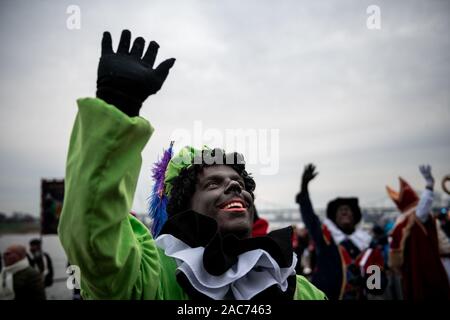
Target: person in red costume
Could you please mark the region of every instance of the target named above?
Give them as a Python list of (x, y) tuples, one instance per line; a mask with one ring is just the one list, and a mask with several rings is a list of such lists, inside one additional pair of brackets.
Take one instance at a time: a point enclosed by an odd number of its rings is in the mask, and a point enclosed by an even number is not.
[(431, 213), (433, 198), (434, 179), (432, 175), (430, 166), (420, 166), (420, 171), (426, 182), (426, 187), (420, 198), (413, 189), (404, 179), (400, 178), (400, 189), (399, 193), (387, 186), (387, 193), (394, 202), (401, 213), (391, 233), (390, 254), (389, 260), (391, 268), (402, 276), (403, 296), (405, 300), (448, 300), (450, 296), (449, 286), (445, 270), (440, 259), (435, 219)]

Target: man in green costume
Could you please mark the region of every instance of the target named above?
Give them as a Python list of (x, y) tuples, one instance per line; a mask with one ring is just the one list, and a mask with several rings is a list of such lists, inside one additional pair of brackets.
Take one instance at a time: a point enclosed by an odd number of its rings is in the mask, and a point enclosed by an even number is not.
[[(201, 151), (186, 147), (167, 163), (160, 196), (166, 197), (168, 215), (154, 237), (141, 222), (129, 214), (141, 165), (141, 152), (154, 130), (148, 121), (139, 116), (139, 111), (145, 99), (160, 89), (176, 59), (167, 59), (153, 69), (159, 45), (152, 40), (143, 56), (145, 40), (138, 36), (130, 49), (131, 32), (123, 30), (117, 52), (113, 52), (111, 36), (107, 31), (103, 35), (101, 56), (98, 69), (97, 98), (78, 99), (78, 111), (71, 137), (66, 170), (65, 200), (58, 229), (58, 233), (69, 260), (80, 268), (81, 290), (84, 299), (260, 299), (268, 298), (284, 300), (297, 299), (326, 299), (323, 293), (302, 277), (295, 274), (296, 257), (290, 243), (291, 229), (287, 228), (271, 232), (266, 237), (251, 238), (253, 218), (254, 182), (237, 154), (232, 154), (233, 164), (222, 162), (208, 163), (203, 156), (207, 153), (215, 159), (230, 159), (229, 155), (221, 154), (219, 150)], [(195, 161), (197, 155), (202, 155), (200, 163)]]

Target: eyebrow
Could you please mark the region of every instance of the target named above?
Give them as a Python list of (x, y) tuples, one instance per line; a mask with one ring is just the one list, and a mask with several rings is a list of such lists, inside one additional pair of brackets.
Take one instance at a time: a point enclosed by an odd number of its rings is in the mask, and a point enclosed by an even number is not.
[[(224, 180), (225, 177), (221, 175), (214, 174), (205, 178), (204, 184), (205, 182), (214, 181), (220, 181)], [(243, 178), (238, 174), (234, 174), (230, 176), (228, 176), (228, 177), (233, 180), (238, 180), (244, 183), (245, 182)]]

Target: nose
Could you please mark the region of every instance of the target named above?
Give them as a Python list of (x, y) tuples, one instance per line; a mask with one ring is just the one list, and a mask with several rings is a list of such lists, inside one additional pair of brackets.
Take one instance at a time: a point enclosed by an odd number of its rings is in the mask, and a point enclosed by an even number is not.
[(229, 193), (234, 192), (238, 194), (240, 194), (242, 192), (242, 188), (238, 181), (234, 181), (236, 180), (231, 180), (227, 187), (225, 191), (225, 193)]

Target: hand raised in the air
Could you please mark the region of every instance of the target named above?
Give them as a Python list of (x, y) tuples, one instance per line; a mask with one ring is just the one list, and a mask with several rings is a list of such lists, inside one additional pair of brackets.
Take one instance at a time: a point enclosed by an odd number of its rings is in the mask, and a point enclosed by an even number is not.
[(162, 62), (155, 68), (153, 69), (159, 46), (155, 41), (151, 41), (144, 55), (145, 41), (142, 37), (136, 38), (130, 50), (131, 32), (128, 30), (123, 30), (118, 47), (117, 52), (114, 52), (112, 48), (112, 40), (109, 32), (103, 33), (102, 46), (102, 52), (98, 68), (97, 91), (97, 97), (104, 100), (109, 103), (114, 105), (129, 116), (138, 116), (143, 102), (151, 95), (159, 91), (167, 77), (170, 69), (174, 64), (175, 58), (168, 59)]

